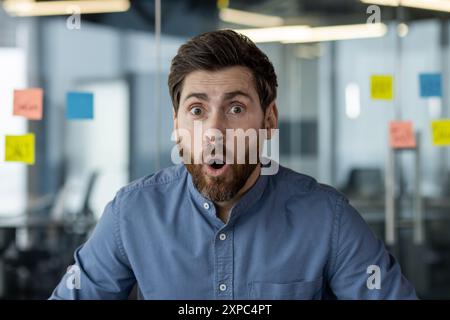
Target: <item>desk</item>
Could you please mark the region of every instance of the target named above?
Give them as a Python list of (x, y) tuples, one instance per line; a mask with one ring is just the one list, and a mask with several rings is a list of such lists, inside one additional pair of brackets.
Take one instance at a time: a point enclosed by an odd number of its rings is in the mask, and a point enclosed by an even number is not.
[(43, 216), (36, 216), (19, 215), (0, 218), (0, 299), (46, 299), (68, 265), (73, 264), (73, 251), (85, 241), (89, 232), (95, 223), (92, 219), (82, 216), (75, 220), (62, 219), (58, 220)]

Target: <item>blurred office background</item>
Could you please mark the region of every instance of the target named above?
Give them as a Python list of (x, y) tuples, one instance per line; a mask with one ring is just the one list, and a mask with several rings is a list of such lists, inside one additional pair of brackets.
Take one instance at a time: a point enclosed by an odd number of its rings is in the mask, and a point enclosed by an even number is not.
[[(278, 106), (280, 113), (280, 164), (310, 175), (343, 191), (400, 262), (405, 274), (415, 286), (421, 298), (450, 299), (450, 176), (448, 147), (435, 147), (431, 141), (430, 121), (449, 117), (450, 27), (450, 1), (415, 1), (414, 7), (406, 0), (403, 7), (393, 1), (327, 0), (162, 0), (92, 0), (82, 5), (76, 1), (0, 0), (0, 299), (46, 299), (72, 260), (72, 250), (85, 241), (107, 203), (120, 187), (135, 179), (170, 165), (172, 114), (167, 78), (171, 60), (180, 45), (191, 37), (200, 33), (222, 28), (263, 30), (263, 34), (254, 33), (259, 46), (272, 60), (279, 78)], [(13, 89), (39, 87), (44, 89), (44, 118), (40, 121), (31, 121), (12, 115)], [(36, 134), (36, 163), (32, 165), (4, 162), (4, 134)], [(95, 94), (95, 115), (92, 121), (69, 121), (65, 119), (65, 100), (67, 91), (89, 91)], [(417, 137), (417, 148), (400, 151), (390, 149), (388, 142), (388, 127), (391, 120), (411, 120)], [(393, 74), (395, 81), (394, 101), (377, 101), (370, 98), (370, 78), (371, 74)], [(418, 74), (424, 72), (442, 73), (443, 93), (441, 98), (422, 99), (419, 94)], [(331, 29), (306, 37), (299, 31), (288, 42), (280, 32), (271, 33), (266, 27), (307, 26), (311, 28), (351, 26), (343, 30)], [(82, 14), (79, 27), (75, 15), (77, 7), (94, 13)], [(436, 3), (433, 8), (419, 6), (423, 3)]]

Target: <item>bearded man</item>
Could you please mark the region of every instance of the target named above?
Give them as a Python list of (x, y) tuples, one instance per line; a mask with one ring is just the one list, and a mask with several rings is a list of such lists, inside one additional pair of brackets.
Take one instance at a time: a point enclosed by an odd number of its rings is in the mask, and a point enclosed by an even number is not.
[[(231, 30), (221, 30), (206, 33), (193, 38), (180, 47), (172, 62), (168, 82), (173, 105), (173, 117), (177, 147), (182, 163), (142, 178), (122, 188), (108, 205), (89, 240), (75, 251), (74, 257), (76, 274), (68, 271), (52, 294), (51, 299), (126, 299), (136, 284), (142, 299), (368, 299), (416, 299), (415, 290), (402, 274), (399, 265), (344, 196), (333, 188), (319, 183), (313, 178), (263, 159), (261, 146), (275, 137), (278, 119), (276, 100), (277, 92), (277, 77), (269, 58), (248, 38)], [(70, 285), (74, 276), (79, 276), (78, 286)]]

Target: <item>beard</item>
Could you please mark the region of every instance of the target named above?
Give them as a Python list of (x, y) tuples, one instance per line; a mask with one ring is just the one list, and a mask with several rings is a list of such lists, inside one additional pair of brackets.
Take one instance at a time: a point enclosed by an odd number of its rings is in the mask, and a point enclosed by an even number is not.
[(192, 177), (193, 183), (197, 190), (206, 198), (214, 202), (222, 202), (231, 200), (244, 186), (252, 173), (259, 164), (229, 164), (228, 173), (221, 176), (210, 176), (205, 173), (203, 169), (207, 164), (184, 164)]
[[(199, 164), (194, 161), (194, 155), (190, 155), (190, 163), (185, 163), (185, 167), (191, 175), (193, 183), (197, 190), (206, 198), (214, 202), (224, 202), (233, 199), (244, 186), (255, 169), (256, 167), (260, 165), (260, 150), (259, 137), (257, 137), (256, 152), (256, 163), (250, 163), (250, 145), (246, 143), (245, 152), (245, 164), (237, 163), (237, 150), (233, 151), (234, 157), (234, 163), (228, 164), (225, 172), (219, 176), (214, 176), (208, 175), (205, 169), (208, 164)], [(227, 159), (227, 151), (224, 147), (223, 159)], [(180, 155), (183, 159), (183, 147), (180, 150)], [(264, 119), (259, 127), (264, 129)], [(181, 147), (181, 139), (177, 142)], [(207, 146), (208, 148), (212, 146)]]

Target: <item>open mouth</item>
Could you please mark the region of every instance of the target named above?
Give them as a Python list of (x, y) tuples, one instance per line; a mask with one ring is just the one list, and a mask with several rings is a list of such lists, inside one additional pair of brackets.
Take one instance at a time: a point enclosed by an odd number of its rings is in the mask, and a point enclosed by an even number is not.
[(209, 159), (211, 160), (207, 161), (207, 171), (212, 174), (216, 175), (217, 174), (221, 174), (225, 168), (223, 168), (227, 165), (220, 159)]
[(209, 164), (210, 167), (216, 170), (218, 170), (222, 168), (225, 164), (224, 163), (220, 163), (215, 161), (211, 164)]
[(222, 168), (225, 164), (221, 159), (212, 159), (207, 162), (208, 166), (212, 168), (217, 170)]

